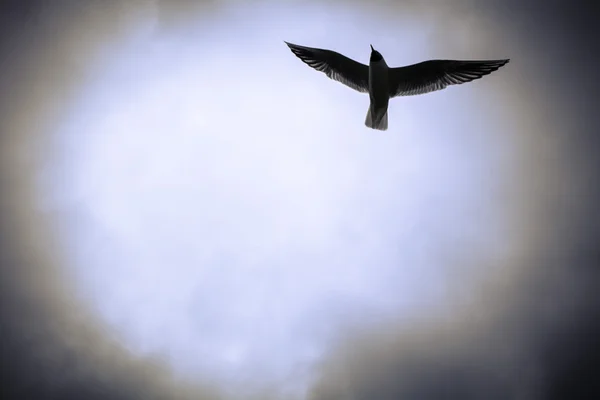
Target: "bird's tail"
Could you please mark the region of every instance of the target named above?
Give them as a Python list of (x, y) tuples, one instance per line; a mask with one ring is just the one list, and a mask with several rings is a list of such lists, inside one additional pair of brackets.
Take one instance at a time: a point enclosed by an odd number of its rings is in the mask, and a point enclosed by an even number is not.
[(384, 131), (388, 129), (388, 115), (387, 110), (381, 115), (377, 115), (375, 119), (374, 119), (372, 114), (371, 107), (369, 107), (365, 122), (365, 125), (370, 128)]

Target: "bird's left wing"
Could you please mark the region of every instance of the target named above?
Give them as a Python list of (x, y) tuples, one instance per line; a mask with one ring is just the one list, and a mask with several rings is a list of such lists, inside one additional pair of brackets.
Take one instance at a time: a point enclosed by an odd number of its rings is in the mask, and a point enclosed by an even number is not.
[(297, 45), (285, 42), (294, 54), (305, 63), (316, 70), (324, 73), (331, 79), (338, 81), (351, 88), (360, 92), (368, 92), (369, 67), (334, 51)]
[(390, 97), (415, 95), (422, 94), (443, 89), (450, 85), (460, 84), (472, 81), (478, 79), (495, 71), (509, 62), (509, 58), (499, 60), (471, 61), (449, 60), (431, 60), (403, 67), (393, 68), (389, 69), (389, 77)]

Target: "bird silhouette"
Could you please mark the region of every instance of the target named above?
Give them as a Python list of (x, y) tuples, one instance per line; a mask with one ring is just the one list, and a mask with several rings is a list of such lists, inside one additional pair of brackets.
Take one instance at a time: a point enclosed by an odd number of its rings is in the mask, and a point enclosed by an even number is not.
[(380, 130), (388, 130), (388, 105), (390, 99), (399, 96), (407, 96), (423, 94), (444, 89), (450, 85), (455, 85), (473, 81), (491, 73), (508, 63), (510, 59), (486, 60), (448, 60), (436, 59), (402, 67), (390, 68), (381, 54), (371, 46), (370, 62), (368, 66), (353, 60), (339, 53), (329, 50), (298, 45), (285, 42), (294, 54), (305, 63), (316, 70), (325, 73), (328, 77), (362, 93), (368, 93), (370, 97), (370, 104), (365, 121), (365, 125), (370, 128)]

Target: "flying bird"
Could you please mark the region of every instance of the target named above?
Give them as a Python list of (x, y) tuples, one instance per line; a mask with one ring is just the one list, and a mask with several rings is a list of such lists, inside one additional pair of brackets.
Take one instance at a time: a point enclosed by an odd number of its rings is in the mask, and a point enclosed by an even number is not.
[(365, 121), (367, 127), (379, 130), (388, 130), (388, 116), (387, 112), (390, 99), (399, 96), (406, 96), (423, 94), (443, 89), (450, 85), (454, 85), (469, 82), (487, 75), (508, 63), (509, 59), (471, 61), (451, 60), (430, 60), (415, 64), (401, 67), (390, 68), (381, 54), (371, 46), (370, 62), (368, 66), (353, 60), (339, 53), (330, 50), (308, 47), (285, 42), (294, 54), (305, 63), (316, 70), (324, 73), (330, 78), (340, 82), (357, 91), (369, 94), (370, 104)]

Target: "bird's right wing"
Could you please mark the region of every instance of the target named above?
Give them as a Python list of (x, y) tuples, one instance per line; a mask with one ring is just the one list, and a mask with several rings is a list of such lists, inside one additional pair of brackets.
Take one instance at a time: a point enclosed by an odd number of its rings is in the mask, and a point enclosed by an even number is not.
[(297, 45), (285, 42), (294, 54), (305, 63), (316, 70), (324, 73), (331, 79), (338, 81), (351, 88), (360, 92), (367, 93), (369, 89), (368, 81), (369, 77), (369, 67), (331, 50), (320, 49)]
[(443, 89), (450, 85), (466, 83), (478, 79), (495, 71), (510, 61), (507, 58), (500, 60), (472, 61), (446, 60), (431, 60), (403, 67), (395, 68), (391, 68), (389, 72), (390, 97), (416, 95)]

